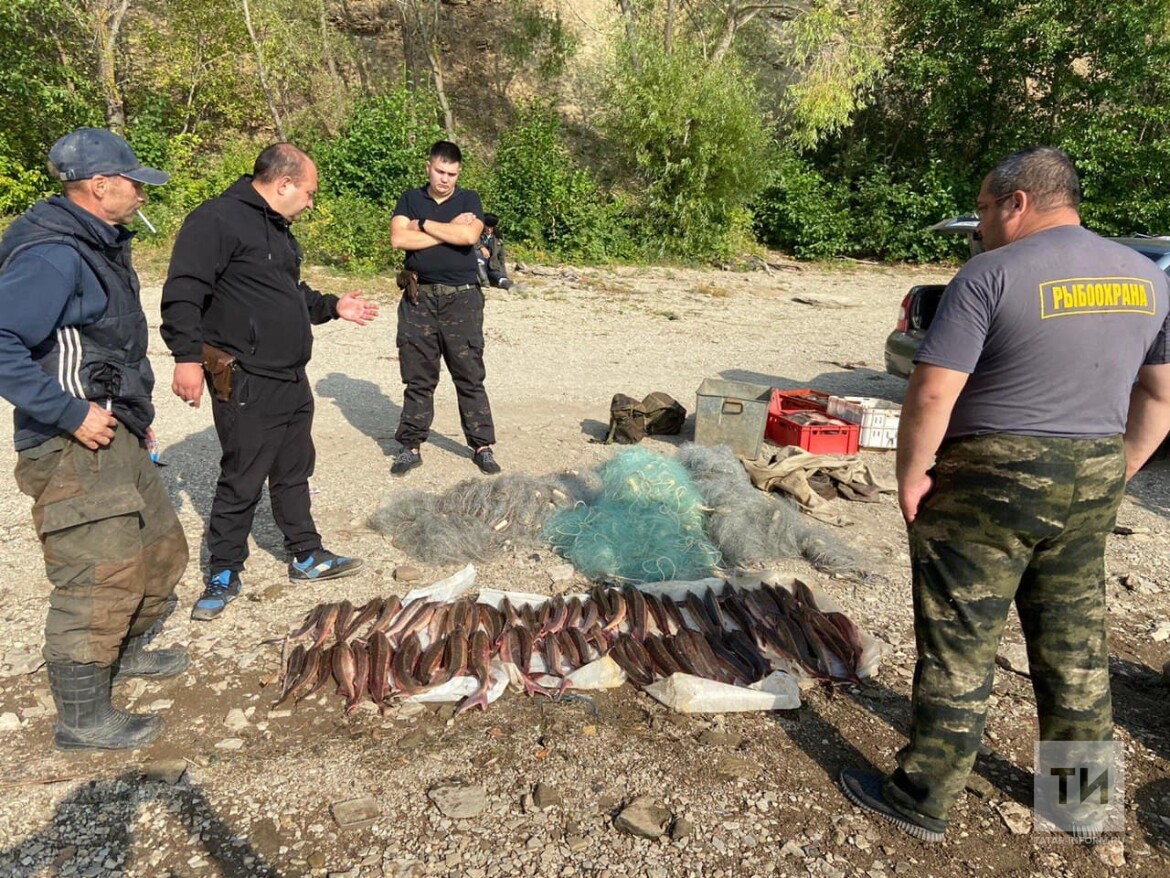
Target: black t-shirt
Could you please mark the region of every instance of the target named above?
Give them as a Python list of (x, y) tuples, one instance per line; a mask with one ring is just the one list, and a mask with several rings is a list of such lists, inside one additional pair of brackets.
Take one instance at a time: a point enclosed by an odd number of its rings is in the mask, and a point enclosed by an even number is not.
[[(418, 273), (420, 283), (438, 283), (451, 285), (472, 284), (477, 282), (475, 246), (462, 247), (444, 243), (416, 251), (407, 251), (405, 267)], [(394, 211), (395, 216), (401, 215), (413, 220), (420, 219), (448, 222), (469, 211), (482, 221), (484, 215), (480, 198), (475, 191), (458, 188), (440, 205), (429, 195), (427, 186), (407, 190), (399, 199)]]

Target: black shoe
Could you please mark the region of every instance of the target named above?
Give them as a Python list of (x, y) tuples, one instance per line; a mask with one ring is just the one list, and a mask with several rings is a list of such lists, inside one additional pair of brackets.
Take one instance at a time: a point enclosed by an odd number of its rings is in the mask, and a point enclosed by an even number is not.
[(499, 280), (498, 287), (506, 291), (513, 289), (514, 285), (513, 281), (510, 278), (504, 277)]
[(242, 583), (237, 572), (225, 569), (217, 571), (211, 575), (203, 593), (194, 605), (191, 615), (191, 620), (208, 621), (218, 617), (232, 600), (239, 595), (242, 589)]
[(405, 475), (406, 473), (422, 464), (421, 454), (416, 450), (405, 448), (396, 456), (390, 470), (391, 474), (397, 476)]
[(880, 816), (914, 837), (927, 842), (938, 843), (943, 841), (947, 823), (921, 814), (915, 814), (896, 809), (886, 801), (883, 791), (886, 778), (876, 773), (847, 768), (840, 773), (840, 782), (845, 795), (852, 803), (865, 810)]
[(115, 663), (113, 683), (117, 684), (130, 677), (167, 678), (179, 675), (189, 666), (190, 661), (185, 649), (160, 649), (149, 651), (145, 649), (146, 641), (143, 635), (128, 638), (123, 646), (121, 655)]
[(289, 577), (291, 581), (314, 581), (345, 577), (356, 573), (364, 564), (363, 559), (340, 556), (322, 548), (313, 551), (299, 559), (295, 558), (289, 563)]
[(48, 664), (50, 686), (58, 714), (58, 720), (54, 728), (54, 740), (57, 748), (65, 750), (100, 749), (113, 750), (138, 748), (148, 744), (160, 734), (164, 725), (162, 718), (154, 714), (135, 714), (114, 709), (110, 700), (112, 669), (91, 664), (53, 662)]
[(485, 447), (474, 453), (473, 460), (479, 469), (484, 473), (489, 475), (493, 475), (501, 473), (502, 469), (495, 459), (492, 451), (490, 447)]

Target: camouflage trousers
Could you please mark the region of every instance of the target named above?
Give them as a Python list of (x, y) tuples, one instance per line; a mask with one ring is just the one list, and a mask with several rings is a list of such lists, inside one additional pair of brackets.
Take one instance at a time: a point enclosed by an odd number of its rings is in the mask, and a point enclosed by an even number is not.
[(434, 415), (433, 396), (439, 380), (440, 361), (445, 362), (455, 385), (462, 427), (468, 445), (476, 449), (496, 443), (490, 404), (484, 386), (485, 379), (483, 321), (484, 297), (481, 289), (474, 287), (452, 294), (423, 293), (415, 305), (404, 295), (399, 303), (397, 338), (401, 376), (405, 387), (403, 408), (395, 437), (404, 447), (416, 447), (426, 441)]
[(1109, 741), (1112, 729), (1104, 586), (1104, 547), (1124, 491), (1124, 454), (1120, 436), (1101, 440), (1028, 437), (994, 434), (944, 443), (933, 471), (934, 487), (909, 529), (917, 651), (910, 742), (897, 756), (899, 768), (886, 783), (885, 796), (893, 805), (941, 820), (962, 793), (982, 738), (998, 645), (1011, 606), (1014, 601), (1026, 641), (1042, 741)]
[(188, 544), (169, 497), (143, 444), (122, 425), (110, 446), (95, 452), (87, 449), (70, 436), (60, 435), (19, 453), (15, 473), (19, 490), (33, 498), (32, 518), (42, 545), (47, 575), (53, 587), (49, 600), (43, 655), (47, 662), (75, 662), (111, 666), (126, 638), (144, 633), (166, 612), (168, 600), (188, 561)]

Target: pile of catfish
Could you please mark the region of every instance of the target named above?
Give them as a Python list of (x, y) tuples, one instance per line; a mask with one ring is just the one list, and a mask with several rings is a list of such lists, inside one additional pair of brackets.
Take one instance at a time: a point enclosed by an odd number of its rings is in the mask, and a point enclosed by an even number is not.
[(737, 589), (727, 585), (719, 595), (709, 588), (701, 595), (689, 591), (681, 601), (645, 592), (631, 585), (616, 587), (597, 586), (585, 597), (553, 597), (538, 604), (514, 604), (504, 597), (498, 607), (464, 596), (452, 601), (415, 600), (404, 606), (398, 597), (376, 598), (357, 609), (348, 600), (317, 605), (286, 635), (278, 704), (308, 697), (333, 681), (349, 715), (368, 697), (381, 711), (393, 703), (470, 674), (479, 685), (459, 703), (458, 712), (487, 705), (493, 662), (502, 663), (513, 680), (529, 694), (558, 698), (570, 684), (569, 674), (605, 656), (611, 656), (635, 686), (642, 687), (678, 672), (745, 687), (776, 670), (822, 680), (857, 680), (862, 651), (861, 632), (842, 612), (821, 612), (808, 586), (796, 580), (793, 590), (766, 584), (758, 588)]

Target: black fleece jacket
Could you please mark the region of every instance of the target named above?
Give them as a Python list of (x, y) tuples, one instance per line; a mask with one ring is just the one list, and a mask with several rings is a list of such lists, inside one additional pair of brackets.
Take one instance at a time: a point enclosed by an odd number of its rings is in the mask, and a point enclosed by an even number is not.
[(285, 380), (298, 380), (311, 356), (313, 325), (337, 318), (337, 296), (321, 294), (300, 280), (301, 249), (283, 216), (272, 210), (251, 184), (252, 178), (246, 174), (219, 196), (204, 203), (187, 216), (176, 240), (162, 297), (162, 336), (177, 363), (201, 362), (203, 341), (234, 354), (245, 371)]

